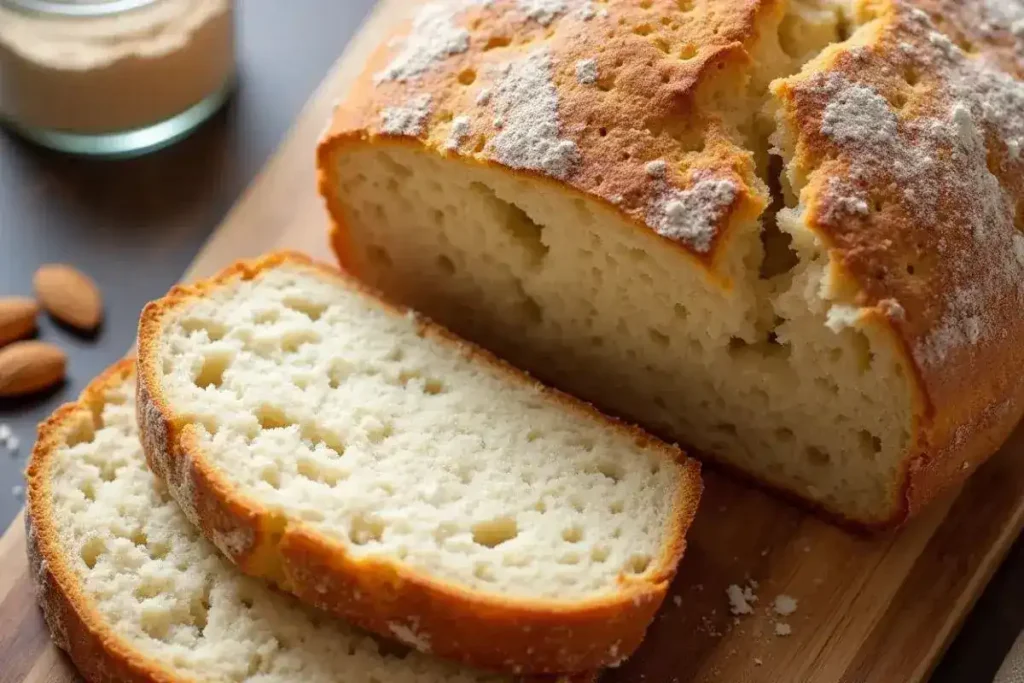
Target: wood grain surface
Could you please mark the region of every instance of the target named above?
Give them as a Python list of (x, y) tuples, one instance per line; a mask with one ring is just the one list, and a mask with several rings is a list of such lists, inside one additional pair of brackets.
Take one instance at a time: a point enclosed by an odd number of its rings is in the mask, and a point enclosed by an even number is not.
[[(761, 683), (770, 681), (812, 683), (917, 682), (925, 679), (1024, 524), (1024, 429), (1019, 429), (1003, 449), (960, 490), (952, 492), (902, 531), (869, 538), (853, 536), (752, 488), (709, 471), (706, 478), (707, 490), (679, 576), (641, 651), (623, 667), (605, 673), (604, 681)], [(312, 148), (335, 99), (344, 92), (385, 25), (407, 4), (402, 0), (391, 0), (380, 7), (309, 104), (282, 148), (223, 223), (189, 270), (188, 279), (208, 275), (236, 258), (254, 256), (273, 247), (294, 247), (326, 259), (325, 220), (313, 184)], [(74, 672), (50, 643), (33, 600), (24, 551), (24, 534), (20, 517), (0, 541), (0, 683), (21, 681), (62, 683), (74, 680)], [(758, 598), (753, 615), (731, 616), (725, 590), (730, 584), (753, 585)], [(773, 599), (780, 594), (796, 598), (799, 607), (793, 616), (780, 617), (771, 610)], [(776, 635), (777, 624), (790, 626), (790, 635)]]

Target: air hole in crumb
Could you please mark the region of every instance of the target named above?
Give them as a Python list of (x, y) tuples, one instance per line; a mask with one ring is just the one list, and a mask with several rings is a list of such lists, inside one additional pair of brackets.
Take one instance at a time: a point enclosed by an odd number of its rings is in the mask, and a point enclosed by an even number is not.
[(390, 268), (392, 265), (392, 261), (389, 252), (382, 247), (376, 245), (372, 245), (367, 248), (367, 256), (371, 264), (378, 267)]
[(593, 470), (616, 483), (620, 481), (625, 475), (625, 471), (622, 465), (617, 462), (606, 460), (596, 464)]
[(394, 429), (392, 424), (388, 423), (384, 423), (368, 428), (366, 434), (368, 439), (371, 443), (378, 444), (382, 442), (394, 434)]
[(275, 489), (279, 489), (281, 484), (280, 473), (275, 467), (265, 467), (260, 474), (260, 479)]
[(624, 502), (620, 500), (615, 500), (609, 505), (609, 509), (612, 514), (623, 514), (625, 507)]
[(327, 308), (326, 304), (320, 303), (297, 297), (286, 297), (283, 302), (286, 307), (304, 315), (313, 321), (318, 321)]
[(534, 429), (530, 429), (527, 433), (526, 438), (528, 442), (533, 442), (542, 437), (542, 433), (538, 430)]
[(574, 552), (562, 554), (557, 560), (558, 564), (567, 565), (575, 565), (580, 562), (580, 558), (579, 554)]
[(96, 492), (94, 483), (91, 481), (86, 481), (81, 485), (80, 490), (83, 494), (86, 499), (90, 501), (96, 501)]
[(439, 269), (443, 273), (447, 275), (453, 275), (456, 269), (454, 262), (447, 256), (442, 255), (437, 257), (436, 262)]
[(830, 461), (830, 456), (824, 451), (814, 446), (810, 446), (805, 449), (805, 451), (808, 461), (815, 465), (828, 465)]
[(532, 297), (525, 296), (520, 304), (520, 309), (523, 317), (527, 323), (534, 325), (541, 323), (543, 316), (542, 310), (539, 304)]
[(598, 545), (591, 549), (590, 557), (593, 562), (600, 563), (606, 562), (610, 554), (610, 550), (606, 546)]
[(341, 359), (336, 359), (332, 362), (328, 372), (328, 378), (330, 389), (337, 389), (345, 380), (348, 376), (352, 374), (352, 365), (346, 361)]
[(82, 546), (81, 553), (81, 558), (89, 569), (93, 569), (96, 565), (99, 557), (106, 552), (107, 548), (104, 539), (97, 537), (92, 537)]
[(267, 309), (256, 312), (253, 319), (254, 323), (263, 325), (275, 323), (280, 319), (280, 312), (276, 309)]
[(284, 428), (293, 424), (288, 418), (285, 412), (279, 407), (268, 404), (262, 404), (256, 411), (255, 416), (261, 428), (265, 430)]
[(283, 335), (281, 345), (283, 351), (287, 353), (293, 353), (299, 350), (300, 347), (305, 344), (314, 344), (321, 341), (321, 336), (313, 330), (294, 330)]
[(200, 388), (206, 388), (210, 387), (219, 388), (223, 382), (223, 377), (226, 370), (230, 365), (233, 359), (231, 354), (226, 352), (219, 352), (205, 355), (201, 369), (195, 381), (196, 386)]
[(476, 71), (470, 67), (461, 71), (458, 75), (458, 82), (465, 86), (469, 86), (475, 82), (477, 75)]
[(492, 582), (496, 579), (493, 568), (491, 565), (484, 563), (477, 563), (474, 568), (474, 576), (483, 581)]
[(440, 379), (434, 378), (427, 378), (424, 383), (424, 393), (431, 395), (437, 395), (445, 392), (445, 388), (443, 383)]
[(581, 541), (583, 537), (583, 529), (576, 525), (574, 525), (563, 530), (562, 535), (563, 540), (568, 543), (577, 543)]
[(186, 319), (181, 324), (182, 328), (185, 332), (190, 334), (202, 331), (206, 333), (209, 341), (217, 341), (223, 338), (227, 332), (227, 326), (216, 321), (195, 319)]
[(496, 519), (479, 522), (473, 525), (471, 530), (474, 543), (485, 547), (492, 548), (518, 537), (518, 528), (516, 520), (510, 517), (501, 517)]
[(606, 127), (600, 127), (599, 130), (599, 135), (602, 137), (606, 137), (608, 133), (608, 131)]
[(356, 545), (365, 545), (371, 542), (379, 542), (382, 538), (385, 528), (385, 524), (379, 519), (363, 514), (358, 514), (354, 516), (350, 525), (349, 534), (351, 541)]
[(670, 337), (666, 334), (658, 330), (651, 328), (649, 331), (649, 335), (652, 341), (656, 344), (663, 347), (667, 347), (670, 342)]
[(879, 437), (866, 430), (861, 430), (858, 435), (862, 452), (868, 459), (874, 459), (882, 450), (882, 442)]
[(547, 505), (545, 501), (539, 500), (533, 505), (533, 509), (538, 512), (544, 514), (547, 510)]
[(651, 563), (651, 558), (648, 554), (638, 553), (631, 556), (628, 561), (626, 567), (629, 572), (633, 574), (642, 574), (647, 571)]
[(698, 52), (697, 48), (692, 44), (685, 44), (680, 50), (679, 54), (679, 58), (684, 61), (687, 61), (697, 56)]

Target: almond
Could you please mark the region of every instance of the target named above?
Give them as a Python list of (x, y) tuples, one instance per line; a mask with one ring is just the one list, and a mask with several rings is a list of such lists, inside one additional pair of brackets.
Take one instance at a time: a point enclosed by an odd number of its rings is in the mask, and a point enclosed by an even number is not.
[(49, 343), (37, 341), (19, 341), (0, 349), (0, 398), (19, 396), (43, 390), (56, 384), (64, 378), (66, 366), (66, 355), (60, 348)]
[(48, 264), (42, 266), (36, 271), (33, 282), (37, 297), (42, 305), (51, 316), (64, 323), (85, 332), (91, 332), (98, 326), (102, 318), (103, 306), (99, 289), (91, 278), (71, 266), (63, 264)]
[(26, 297), (5, 297), (0, 299), (0, 347), (29, 335), (36, 329), (36, 317), (38, 313), (38, 306), (34, 300)]

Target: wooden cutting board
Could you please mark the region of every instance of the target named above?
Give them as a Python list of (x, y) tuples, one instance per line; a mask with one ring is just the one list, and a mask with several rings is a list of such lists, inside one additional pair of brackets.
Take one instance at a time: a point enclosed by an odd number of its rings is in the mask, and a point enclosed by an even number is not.
[[(605, 681), (754, 683), (772, 681), (791, 683), (915, 682), (924, 680), (1024, 524), (1024, 426), (1003, 449), (962, 488), (937, 503), (901, 532), (870, 538), (853, 537), (763, 493), (713, 473), (706, 474), (707, 489), (680, 574), (641, 651), (627, 665), (604, 676)], [(235, 259), (254, 256), (273, 247), (294, 247), (328, 259), (324, 215), (314, 191), (312, 149), (335, 100), (344, 92), (388, 23), (408, 7), (407, 0), (388, 0), (381, 5), (305, 109), (286, 142), (211, 239), (186, 275), (187, 279), (208, 275)], [(23, 523), (20, 517), (0, 540), (0, 682), (66, 683), (77, 679), (66, 659), (51, 644), (33, 599), (25, 558)], [(753, 615), (733, 618), (725, 592), (731, 584), (752, 587), (758, 598)], [(783, 619), (771, 611), (771, 602), (780, 594), (797, 599), (797, 612)], [(789, 625), (790, 635), (776, 635), (777, 624)]]

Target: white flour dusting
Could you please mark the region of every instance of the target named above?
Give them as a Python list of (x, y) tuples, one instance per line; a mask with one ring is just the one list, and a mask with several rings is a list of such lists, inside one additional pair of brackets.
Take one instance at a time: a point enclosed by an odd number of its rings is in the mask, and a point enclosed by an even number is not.
[(382, 113), (382, 132), (389, 134), (398, 135), (416, 136), (422, 132), (423, 125), (430, 112), (431, 96), (424, 94), (413, 97), (407, 106), (385, 108)]
[[(950, 291), (943, 303), (943, 313), (931, 332), (913, 349), (916, 359), (927, 366), (940, 364), (956, 349), (968, 347), (1001, 334), (1001, 303), (1009, 293), (1024, 307), (1024, 238), (1014, 229), (1012, 200), (989, 169), (986, 141), (999, 140), (1005, 147), (1006, 165), (1024, 162), (1024, 85), (982, 58), (970, 58), (938, 31), (924, 12), (910, 11), (901, 28), (908, 34), (892, 64), (898, 68), (912, 67), (938, 81), (933, 91), (937, 99), (901, 121), (887, 101), (868, 84), (854, 83), (835, 73), (812, 80), (811, 86), (829, 99), (821, 120), (821, 132), (839, 147), (850, 167), (846, 177), (830, 180), (825, 191), (830, 196), (828, 220), (841, 219), (836, 213), (866, 215), (870, 204), (867, 188), (898, 188), (900, 193), (886, 200), (899, 202), (904, 212), (921, 225), (941, 223), (948, 237), (936, 243), (939, 250), (957, 248), (957, 254), (944, 254), (950, 266)], [(866, 58), (867, 52), (850, 51), (853, 59)]]
[(598, 71), (596, 59), (590, 58), (577, 61), (575, 66), (576, 78), (579, 83), (587, 85), (596, 83), (598, 79)]
[(558, 94), (551, 78), (552, 60), (547, 49), (538, 49), (522, 60), (505, 65), (498, 70), (500, 79), (492, 89), (496, 119), (502, 120), (501, 132), (488, 143), (487, 152), (496, 160), (512, 168), (536, 170), (560, 179), (566, 178), (579, 160), (579, 152), (574, 141), (559, 138)]
[(555, 18), (566, 11), (568, 3), (567, 0), (518, 0), (519, 8), (525, 13), (528, 18), (536, 21), (545, 26), (549, 25)]
[(415, 17), (410, 33), (401, 43), (402, 49), (385, 68), (374, 76), (374, 82), (378, 84), (388, 81), (405, 82), (418, 76), (449, 56), (466, 52), (469, 47), (469, 32), (455, 23), (458, 14), (464, 9), (475, 4), (479, 4), (479, 0), (458, 0), (454, 2), (436, 2), (425, 5)]
[(453, 120), (448, 138), (446, 142), (446, 148), (451, 149), (457, 149), (469, 134), (471, 129), (469, 116), (458, 116)]
[(704, 253), (708, 251), (718, 228), (719, 221), (735, 200), (738, 192), (737, 186), (730, 180), (711, 178), (704, 178), (698, 180), (691, 188), (681, 191), (671, 188), (659, 194), (648, 220), (657, 233), (667, 238), (684, 243), (699, 252)]

